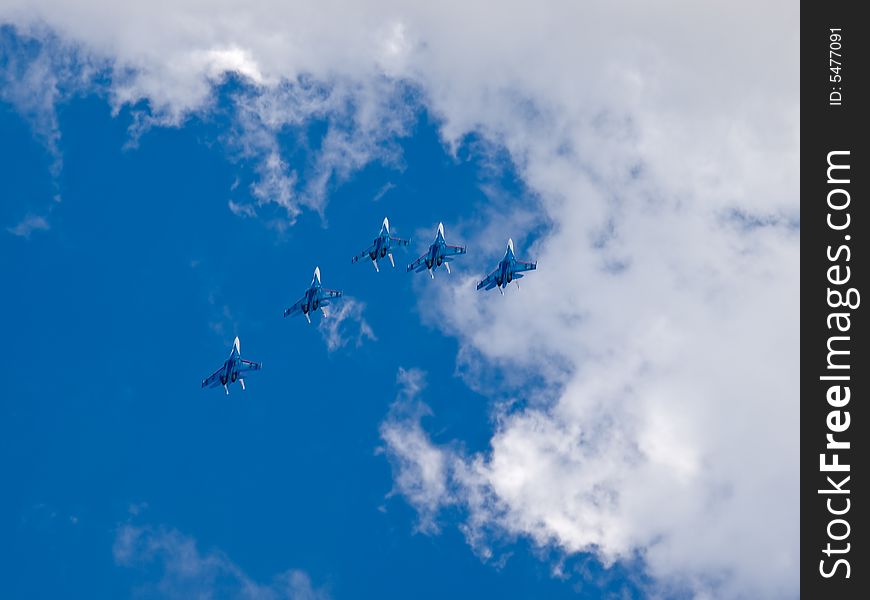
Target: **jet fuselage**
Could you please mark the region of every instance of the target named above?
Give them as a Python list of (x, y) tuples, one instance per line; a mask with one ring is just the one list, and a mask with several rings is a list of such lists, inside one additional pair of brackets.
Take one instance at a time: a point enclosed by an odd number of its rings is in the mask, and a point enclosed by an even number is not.
[(224, 371), (220, 378), (221, 384), (226, 385), (229, 383), (233, 383), (237, 380), (239, 373), (239, 366), (240, 358), (236, 353), (234, 349), (230, 357), (224, 362)]
[(313, 285), (305, 292), (306, 301), (302, 308), (303, 313), (307, 314), (313, 311), (316, 311), (319, 306), (318, 293), (317, 286)]
[(432, 269), (442, 265), (446, 254), (446, 242), (441, 229), (440, 226), (434, 243), (430, 245), (428, 258), (426, 260), (426, 265), (428, 269)]
[(386, 224), (383, 225), (379, 235), (373, 242), (373, 249), (369, 254), (370, 260), (378, 260), (386, 256), (390, 249), (390, 234)]
[(497, 285), (503, 288), (513, 280), (513, 266), (516, 260), (510, 246), (509, 246), (502, 260), (499, 264), (499, 273), (496, 277)]

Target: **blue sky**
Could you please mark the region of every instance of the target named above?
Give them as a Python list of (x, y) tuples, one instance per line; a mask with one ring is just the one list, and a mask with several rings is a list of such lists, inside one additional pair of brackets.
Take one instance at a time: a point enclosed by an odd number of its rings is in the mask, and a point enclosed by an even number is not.
[[(701, 14), (675, 1), (666, 11), (642, 2), (552, 2), (547, 11), (522, 3), (395, 5), (391, 0), (294, 2), (150, 4), (5, 0), (0, 7), (0, 304), (6, 319), (0, 428), (0, 530), (3, 597), (439, 598), (456, 597), (579, 598), (622, 597), (791, 599), (798, 596), (798, 324), (800, 276), (798, 7), (784, 0), (751, 7), (714, 1)], [(504, 295), (475, 292), (475, 284), (501, 257), (508, 237), (538, 269)], [(423, 252), (442, 220), (450, 242), (469, 246), (451, 275), (407, 275), (402, 267)], [(244, 391), (200, 390), (199, 382), (221, 364), (237, 334), (244, 357), (265, 363)], [(309, 283), (318, 265), (325, 285), (346, 293), (325, 322), (280, 317)], [(371, 242), (385, 216), (411, 247), (380, 273), (349, 259)], [(763, 80), (746, 67), (760, 51), (770, 66)]]
[[(302, 569), (335, 597), (576, 597), (577, 574), (556, 579), (527, 543), (506, 543), (498, 566), (475, 557), (455, 527), (437, 535), (415, 534), (415, 514), (399, 496), (387, 497), (392, 488), (390, 465), (380, 448), (379, 426), (396, 397), (399, 367), (426, 371), (425, 398), (434, 413), (426, 421), (436, 439), (461, 438), (472, 452), (486, 448), (489, 427), (487, 400), (466, 386), (456, 374), (457, 341), (422, 323), (411, 277), (402, 268), (429, 239), (414, 240), (411, 250), (397, 256), (400, 268), (376, 273), (367, 264), (350, 265), (350, 256), (373, 238), (384, 215), (390, 216), (396, 234), (409, 235), (466, 219), (486, 200), (479, 187), (483, 174), (472, 147), (455, 158), (447, 155), (427, 114), (421, 111), (409, 137), (401, 141), (402, 168), (371, 165), (333, 190), (323, 218), (309, 210), (285, 233), (266, 227), (261, 219), (243, 219), (230, 212), (227, 201), (252, 202), (245, 186), (232, 184), (252, 177), (247, 165), (230, 163), (215, 141), (221, 132), (212, 124), (195, 120), (181, 129), (157, 129), (144, 134), (137, 148), (124, 150), (130, 115), (111, 116), (104, 100), (89, 95), (64, 104), (59, 111), (63, 170), (55, 181), (48, 170), (53, 158), (8, 103), (0, 113), (2, 222), (13, 225), (28, 213), (50, 214), (50, 229), (25, 236), (2, 235), (3, 314), (7, 314), (4, 400), (2, 404), (3, 478), (9, 484), (2, 500), (7, 593), (14, 597), (122, 597), (160, 576), (156, 564), (127, 569), (112, 559), (117, 528), (127, 525), (171, 528), (193, 538), (203, 554), (216, 547), (255, 580), (266, 581), (289, 568)], [(282, 309), (300, 296), (317, 264), (326, 284), (365, 304), (363, 315), (377, 339), (358, 339), (358, 325), (345, 322), (347, 345), (330, 352), (316, 326), (281, 317)], [(240, 335), (243, 355), (264, 362), (264, 370), (249, 379), (247, 391), (199, 390), (199, 381), (222, 363), (234, 335)], [(618, 572), (589, 587), (589, 598), (604, 590), (633, 589)], [(497, 261), (502, 248), (471, 248)], [(443, 285), (444, 272), (424, 285)], [(500, 177), (497, 185), (513, 185), (510, 177)], [(589, 557), (570, 563), (589, 565)]]

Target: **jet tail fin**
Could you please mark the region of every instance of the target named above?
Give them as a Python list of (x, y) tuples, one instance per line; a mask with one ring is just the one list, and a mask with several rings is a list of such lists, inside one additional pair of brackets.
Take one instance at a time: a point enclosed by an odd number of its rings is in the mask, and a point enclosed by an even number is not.
[(239, 382), (243, 391), (247, 388), (245, 388), (245, 383), (243, 378), (239, 378)]
[(395, 268), (395, 264), (393, 255), (394, 254), (390, 253), (388, 255), (390, 261), (393, 268)]
[(449, 275), (451, 273), (449, 263), (445, 261), (444, 264), (446, 269)]

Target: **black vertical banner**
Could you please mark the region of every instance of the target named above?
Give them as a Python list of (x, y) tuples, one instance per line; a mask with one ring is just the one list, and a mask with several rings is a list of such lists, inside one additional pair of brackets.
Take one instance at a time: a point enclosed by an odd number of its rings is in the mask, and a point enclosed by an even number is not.
[(870, 344), (866, 313), (870, 307), (870, 292), (865, 285), (870, 267), (866, 238), (870, 235), (868, 136), (866, 113), (870, 108), (866, 82), (870, 74), (867, 52), (870, 23), (859, 17), (861, 3), (815, 3), (802, 5), (801, 26), (801, 499), (801, 590), (804, 598), (870, 598), (870, 562), (867, 549), (870, 539), (866, 524), (870, 500), (870, 472), (867, 468), (870, 412), (865, 408), (870, 390), (870, 363), (864, 350)]

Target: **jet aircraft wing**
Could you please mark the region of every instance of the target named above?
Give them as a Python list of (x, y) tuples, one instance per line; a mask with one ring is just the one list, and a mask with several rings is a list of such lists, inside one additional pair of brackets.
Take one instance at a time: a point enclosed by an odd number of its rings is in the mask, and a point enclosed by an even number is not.
[(426, 268), (425, 263), (426, 258), (428, 257), (429, 253), (427, 252), (409, 264), (407, 268), (407, 273), (415, 269), (419, 271)]
[(466, 253), (466, 247), (460, 246), (446, 245), (444, 252), (446, 256), (460, 255)]
[(244, 372), (251, 371), (260, 370), (263, 364), (243, 359), (242, 359), (240, 360), (239, 373)]
[(302, 307), (305, 300), (305, 295), (295, 303), (288, 308), (284, 309), (284, 317), (285, 317), (301, 313)]
[(342, 295), (342, 291), (329, 289), (325, 288), (321, 288), (322, 298), (327, 299), (340, 298)]
[(496, 275), (500, 269), (496, 268), (483, 280), (478, 283), (476, 289), (479, 290), (483, 288), (489, 290), (493, 288), (497, 285)]
[(361, 259), (368, 257), (374, 251), (375, 247), (373, 243), (364, 250), (352, 258), (352, 263), (356, 263)]
[(221, 367), (207, 378), (202, 381), (202, 387), (214, 387), (220, 384), (220, 375), (225, 368)]
[(515, 266), (514, 264), (513, 271), (516, 273), (525, 271), (536, 270), (536, 262), (530, 262), (516, 261)]
[(391, 244), (399, 246), (408, 246), (409, 244), (409, 240), (395, 237), (390, 237), (391, 243)]

